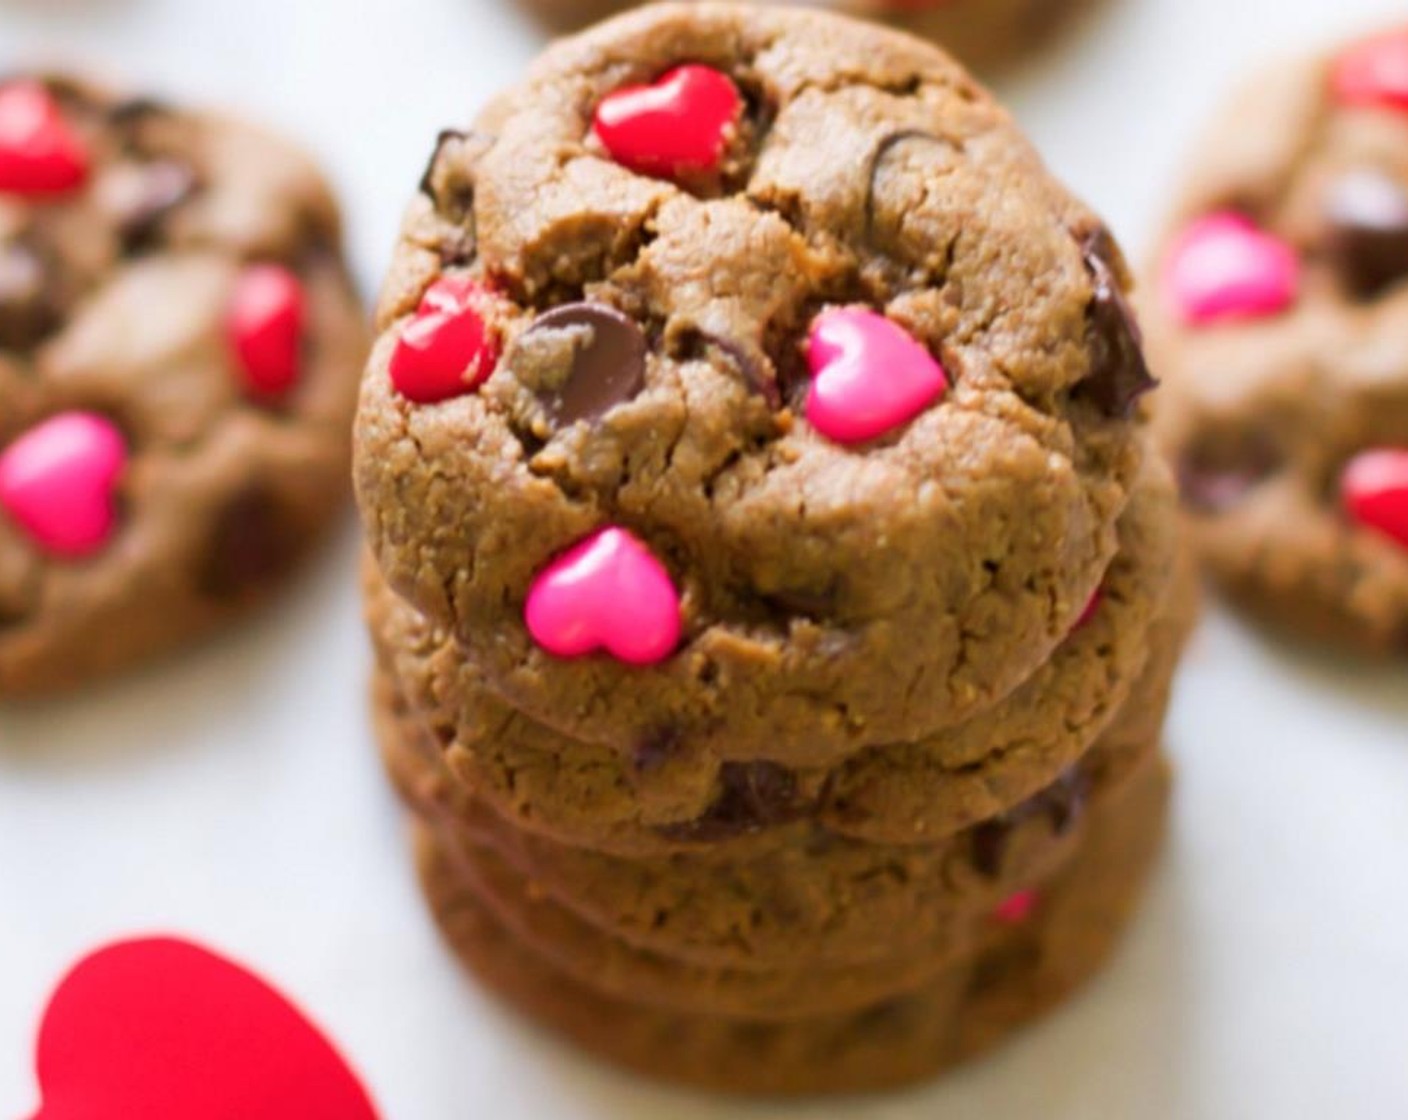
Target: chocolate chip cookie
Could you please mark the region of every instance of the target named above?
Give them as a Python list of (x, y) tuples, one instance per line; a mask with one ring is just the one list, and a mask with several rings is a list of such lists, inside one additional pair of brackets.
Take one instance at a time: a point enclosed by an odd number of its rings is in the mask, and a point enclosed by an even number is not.
[(1165, 469), (1151, 458), (1119, 526), (1121, 548), (1086, 619), (1043, 667), (1004, 701), (974, 719), (929, 739), (863, 750), (833, 766), (783, 766), (781, 752), (764, 758), (719, 756), (665, 735), (626, 753), (573, 740), (518, 713), (493, 692), (452, 641), (386, 588), (373, 566), (366, 571), (369, 623), (386, 671), (405, 702), (442, 735), (446, 762), (471, 788), (519, 826), (563, 841), (634, 856), (706, 849), (715, 857), (781, 842), (769, 833), (802, 819), (819, 819), (838, 834), (885, 843), (910, 844), (937, 840), (1040, 791), (1085, 751), (1123, 703), (1148, 656), (1154, 679), (1171, 677), (1187, 614), (1167, 622), (1167, 638), (1150, 632), (1166, 596), (1173, 548), (1173, 498)]
[(338, 210), (320, 174), (298, 150), (241, 122), (118, 94), (67, 78), (11, 77), (0, 84), (0, 697), (64, 690), (174, 647), (264, 599), (322, 533), (339, 508), (350, 451), (349, 426), (367, 341), (359, 304), (340, 253)]
[(1053, 181), (1006, 114), (946, 55), (907, 36), (818, 13), (694, 4), (651, 8), (549, 49), (521, 88), (491, 104), (471, 131), (444, 136), (413, 204), (385, 293), (358, 416), (356, 477), (372, 549), (391, 587), (455, 639), (497, 693), (532, 719), (578, 739), (630, 752), (664, 733), (715, 751), (759, 754), (800, 745), (822, 762), (868, 747), (937, 734), (993, 706), (1041, 666), (1075, 626), (1110, 564), (1141, 456), (1133, 403), (1152, 384), (1124, 296), (1125, 265), (1099, 221)]
[(1119, 798), (1095, 808), (1079, 852), (1039, 890), (1015, 896), (992, 914), (989, 934), (975, 951), (915, 990), (865, 1008), (782, 1022), (762, 1022), (724, 1015), (688, 1014), (610, 995), (566, 973), (513, 935), (485, 906), (430, 831), (421, 832), (422, 879), (429, 898), (450, 945), (489, 988), (590, 1051), (647, 1075), (692, 1083), (715, 1091), (793, 1095), (872, 1090), (915, 1081), (991, 1047), (1014, 1029), (1047, 1010), (1095, 972), (1110, 953), (1139, 896), (1163, 833), (1168, 792), (1167, 768), (1157, 763), (1144, 767)]
[(1398, 28), (1314, 59), (1285, 64), (1255, 78), (1200, 147), (1192, 181), (1178, 204), (1159, 257), (1149, 302), (1151, 344), (1169, 384), (1157, 411), (1163, 438), (1178, 469), (1193, 539), (1210, 573), (1233, 600), (1275, 625), (1309, 638), (1374, 654), (1408, 653), (1408, 77), (1408, 28)]
[[(965, 65), (985, 70), (1010, 62), (1048, 43), (1090, 4), (1090, 0), (831, 0), (818, 6), (883, 22), (926, 37), (955, 54)], [(628, 0), (524, 0), (526, 6), (556, 30), (573, 30), (614, 14), (629, 6)]]

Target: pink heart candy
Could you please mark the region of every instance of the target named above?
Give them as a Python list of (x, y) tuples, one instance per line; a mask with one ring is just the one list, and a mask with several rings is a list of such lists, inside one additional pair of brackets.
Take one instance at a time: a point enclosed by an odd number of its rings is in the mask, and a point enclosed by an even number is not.
[(944, 394), (949, 385), (946, 373), (927, 348), (891, 320), (866, 308), (848, 307), (825, 310), (812, 321), (805, 354), (812, 378), (806, 402), (806, 418), (817, 431), (838, 443), (864, 442), (882, 435), (912, 419)]
[(1222, 212), (1206, 216), (1189, 225), (1174, 243), (1164, 263), (1163, 284), (1173, 310), (1186, 324), (1199, 326), (1225, 320), (1266, 317), (1283, 311), (1296, 300), (1300, 283), (1300, 259), (1289, 244), (1261, 230), (1241, 214)]
[(1033, 890), (1022, 890), (1014, 893), (1002, 901), (992, 912), (992, 919), (999, 924), (1010, 926), (1022, 925), (1032, 917), (1040, 900), (1037, 892)]
[(620, 660), (635, 665), (653, 664), (667, 658), (677, 646), (681, 635), (680, 598), (667, 571), (642, 543), (623, 528), (610, 527), (597, 532), (552, 561), (536, 578), (526, 601), (525, 620), (531, 636), (544, 649), (558, 657), (575, 658), (603, 649)]
[(288, 1000), (250, 972), (193, 944), (164, 937), (116, 943), (85, 958), (64, 978), (45, 1011), (37, 1048), (37, 1069), (43, 1104), (30, 1120), (374, 1120), (377, 1115), (363, 1087), (323, 1035)]
[(63, 559), (81, 559), (103, 549), (118, 523), (115, 490), (127, 462), (126, 442), (116, 425), (101, 415), (77, 411), (58, 414), (25, 432), (0, 454), (0, 505), (44, 551)]

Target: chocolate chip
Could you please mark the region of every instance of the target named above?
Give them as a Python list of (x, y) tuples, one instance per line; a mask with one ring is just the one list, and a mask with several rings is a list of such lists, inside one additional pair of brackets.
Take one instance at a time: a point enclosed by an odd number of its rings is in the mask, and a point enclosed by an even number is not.
[(883, 165), (894, 149), (903, 144), (916, 141), (922, 143), (945, 147), (952, 147), (945, 141), (929, 133), (915, 129), (904, 129), (892, 133), (880, 140), (873, 152), (866, 175), (866, 188), (865, 217), (867, 234), (871, 232), (875, 223), (875, 199), (877, 184)]
[(722, 789), (716, 800), (703, 815), (693, 821), (662, 827), (658, 831), (668, 839), (684, 842), (714, 842), (760, 831), (766, 828), (802, 819), (811, 810), (799, 794), (795, 777), (790, 771), (773, 763), (761, 761), (746, 763), (725, 763), (718, 772)]
[(417, 188), (433, 200), (436, 196), (434, 181), (442, 153), (450, 144), (462, 142), (470, 135), (462, 130), (446, 129), (439, 132), (433, 152), (427, 163)]
[(974, 827), (971, 833), (972, 864), (980, 874), (993, 879), (1000, 877), (1007, 850), (1013, 833), (1020, 825), (1039, 816), (1047, 816), (1055, 836), (1065, 835), (1075, 824), (1083, 811), (1088, 791), (1088, 779), (1080, 770), (1072, 768), (1060, 776), (1053, 784), (1012, 809)]
[(151, 117), (170, 113), (171, 109), (164, 101), (148, 96), (126, 98), (115, 103), (108, 111), (108, 118), (111, 123), (118, 126), (132, 125)]
[(1131, 308), (1122, 290), (1116, 270), (1111, 263), (1116, 251), (1109, 233), (1102, 226), (1081, 242), (1085, 265), (1093, 280), (1094, 293), (1087, 310), (1087, 342), (1091, 355), (1091, 371), (1075, 388), (1075, 394), (1091, 401), (1106, 415), (1117, 418), (1129, 418), (1138, 399), (1159, 384), (1149, 371), (1142, 349), (1142, 336)]
[(704, 332), (699, 338), (704, 345), (717, 348), (737, 370), (750, 390), (762, 396), (771, 408), (781, 407), (782, 396), (775, 374), (769, 361), (764, 355), (736, 340)]
[(1332, 184), (1325, 198), (1324, 211), (1328, 226), (1328, 250), (1348, 286), (1357, 296), (1369, 299), (1408, 275), (1408, 187), (1398, 178), (1377, 169), (1362, 168), (1345, 173)]
[(679, 732), (671, 728), (665, 728), (651, 734), (637, 744), (632, 753), (632, 763), (637, 773), (648, 774), (659, 771), (678, 751), (681, 741)]
[(204, 593), (220, 600), (259, 596), (275, 578), (285, 573), (301, 553), (304, 535), (291, 513), (266, 488), (254, 487), (236, 496), (219, 514), (210, 538), (207, 558), (199, 577), (199, 586)]
[(21, 242), (11, 242), (0, 247), (0, 346), (9, 349), (23, 349), (32, 346), (58, 325), (59, 312), (48, 286), (47, 272), (43, 258), (34, 248)]
[(1200, 512), (1213, 514), (1224, 512), (1238, 504), (1280, 466), (1280, 456), (1273, 442), (1264, 435), (1249, 433), (1225, 440), (1210, 441), (1187, 450), (1178, 460), (1177, 473), (1182, 499), (1187, 506)]
[(105, 173), (97, 188), (97, 197), (100, 205), (116, 224), (127, 251), (139, 251), (149, 247), (157, 238), (161, 222), (177, 207), (190, 197), (196, 186), (196, 179), (191, 167), (175, 160), (157, 160), (148, 162), (122, 164)]
[(524, 370), (550, 418), (557, 424), (596, 420), (617, 405), (632, 399), (644, 386), (647, 343), (639, 325), (618, 310), (602, 303), (580, 302), (557, 307), (539, 316), (520, 341), (528, 367)]

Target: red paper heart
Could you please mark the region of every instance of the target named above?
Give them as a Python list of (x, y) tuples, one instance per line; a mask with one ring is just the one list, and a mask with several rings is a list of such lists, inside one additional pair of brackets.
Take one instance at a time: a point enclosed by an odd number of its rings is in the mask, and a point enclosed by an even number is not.
[(120, 942), (86, 957), (63, 980), (47, 1007), (38, 1040), (37, 1069), (43, 1104), (31, 1120), (377, 1120), (366, 1092), (328, 1041), (290, 1002), (248, 971), (195, 945), (165, 938)]
[(743, 101), (733, 81), (724, 73), (704, 65), (690, 64), (673, 69), (651, 84), (621, 88), (602, 100), (594, 116), (593, 131), (616, 163), (643, 174), (670, 179), (714, 170), (722, 159), (730, 133), (742, 111)]

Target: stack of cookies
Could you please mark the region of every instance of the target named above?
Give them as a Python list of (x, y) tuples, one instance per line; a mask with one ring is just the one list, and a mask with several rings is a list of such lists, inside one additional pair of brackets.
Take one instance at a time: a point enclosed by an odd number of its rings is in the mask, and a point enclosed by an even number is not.
[(1162, 831), (1169, 779), (1158, 743), (1173, 670), (1192, 609), (1177, 578), (1173, 487), (1146, 445), (1136, 401), (1152, 384), (1124, 295), (1126, 265), (1099, 220), (1054, 182), (1006, 114), (943, 52), (894, 32), (807, 12), (692, 3), (645, 9), (550, 48), (523, 85), (487, 108), (472, 131), (443, 133), (412, 207), (384, 295), (357, 423), (357, 486), (371, 547), (365, 591), (378, 658), (375, 713), (389, 769), (416, 812), (423, 883), (451, 945), (489, 987), (591, 1050), (647, 1073), (735, 1092), (847, 1092), (911, 1081), (982, 1049), (1062, 997), (1105, 959), (1144, 882)]

